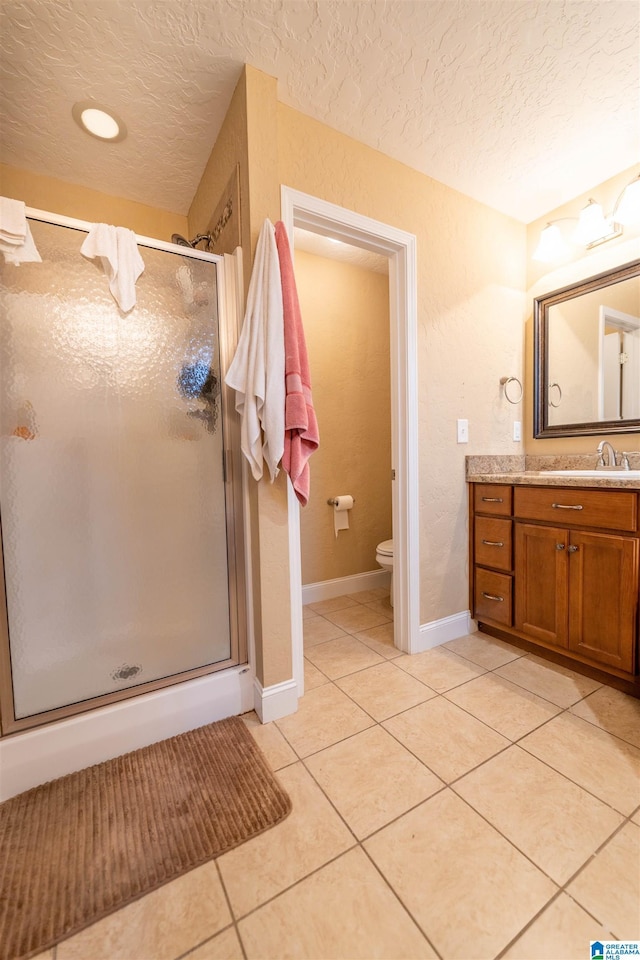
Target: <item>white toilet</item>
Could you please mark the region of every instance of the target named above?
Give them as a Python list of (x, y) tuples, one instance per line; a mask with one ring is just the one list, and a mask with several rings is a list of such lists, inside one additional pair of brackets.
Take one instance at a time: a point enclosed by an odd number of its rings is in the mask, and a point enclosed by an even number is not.
[(389, 539), (378, 544), (376, 550), (376, 561), (380, 566), (391, 573), (390, 590), (390, 603), (393, 607), (393, 540)]

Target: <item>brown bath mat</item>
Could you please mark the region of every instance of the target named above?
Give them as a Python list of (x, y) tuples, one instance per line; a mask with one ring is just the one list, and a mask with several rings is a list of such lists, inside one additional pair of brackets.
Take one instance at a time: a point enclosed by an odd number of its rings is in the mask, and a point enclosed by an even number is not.
[(0, 958), (10, 960), (32, 956), (182, 874), (257, 835), (285, 818), (291, 809), (290, 800), (275, 779), (248, 729), (240, 718), (234, 717), (203, 727), (41, 785), (0, 804)]

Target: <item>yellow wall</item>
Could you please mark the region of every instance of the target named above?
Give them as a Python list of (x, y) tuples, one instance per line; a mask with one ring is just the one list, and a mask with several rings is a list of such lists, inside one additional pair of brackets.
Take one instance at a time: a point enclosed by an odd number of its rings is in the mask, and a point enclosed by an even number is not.
[(68, 183), (57, 179), (1, 164), (0, 169), (0, 195), (24, 201), (28, 206), (57, 214), (91, 222), (104, 222), (129, 228), (140, 235), (170, 242), (172, 233), (186, 234), (188, 230), (186, 217), (122, 198), (108, 195), (96, 190)]
[[(549, 221), (567, 217), (576, 218), (591, 197), (601, 203), (605, 214), (609, 214), (622, 190), (639, 173), (638, 168), (632, 167), (531, 223), (527, 228), (527, 315), (525, 333), (525, 413), (524, 432), (527, 454), (566, 454), (594, 453), (601, 438), (608, 438), (616, 447), (631, 451), (640, 450), (640, 433), (629, 433), (622, 435), (598, 435), (579, 437), (533, 439), (533, 302), (535, 298), (640, 258), (640, 224), (625, 227), (623, 236), (589, 250), (576, 246), (561, 264), (542, 264), (532, 259), (541, 231)], [(577, 221), (559, 224), (565, 237), (570, 237)]]
[[(273, 485), (265, 480), (258, 485), (258, 499), (257, 538), (254, 542), (260, 554), (260, 617), (262, 672), (259, 678), (265, 687), (292, 678), (291, 645), (289, 545), (289, 536), (286, 475), (282, 470)], [(249, 167), (251, 246), (253, 251), (265, 217), (276, 223), (280, 214), (280, 186), (278, 176), (278, 143), (274, 134), (277, 122), (277, 80), (257, 70), (246, 66), (248, 159)]]
[[(278, 104), (278, 145), (279, 179), (283, 184), (327, 200), (417, 235), (418, 277), (418, 358), (419, 386), (418, 411), (419, 447), (420, 617), (424, 624), (468, 609), (467, 566), (467, 494), (464, 479), (464, 454), (521, 453), (522, 445), (512, 441), (512, 420), (521, 416), (521, 408), (508, 405), (499, 383), (501, 376), (522, 375), (526, 229), (521, 224), (284, 105)], [(464, 446), (456, 443), (456, 417), (469, 419), (470, 442)]]
[[(250, 67), (245, 67), (238, 83), (225, 119), (189, 212), (189, 228), (196, 232), (205, 229), (236, 164), (240, 165), (241, 211), (241, 241), (243, 252), (246, 295), (258, 233), (266, 216), (274, 222), (279, 218), (280, 201), (277, 156), (277, 141), (275, 135), (277, 102), (276, 79)], [(249, 481), (252, 583), (257, 678), (264, 687), (292, 678), (291, 650), (288, 521), (286, 476), (281, 472), (275, 483)]]
[[(312, 497), (301, 515), (302, 578), (303, 585), (378, 569), (375, 559), (376, 544), (391, 537), (391, 452), (389, 298), (388, 276), (346, 263), (297, 250), (295, 254), (296, 279), (312, 375), (313, 399), (321, 433), (321, 445), (312, 458)], [(349, 516), (350, 528), (334, 536), (333, 511), (326, 500), (341, 494), (352, 494), (356, 502)]]
[(249, 173), (247, 135), (246, 75), (244, 70), (233, 95), (223, 123), (190, 207), (188, 217), (189, 237), (206, 232), (212, 215), (236, 167), (240, 169), (240, 228), (243, 251), (246, 285), (250, 276), (251, 262), (249, 202)]

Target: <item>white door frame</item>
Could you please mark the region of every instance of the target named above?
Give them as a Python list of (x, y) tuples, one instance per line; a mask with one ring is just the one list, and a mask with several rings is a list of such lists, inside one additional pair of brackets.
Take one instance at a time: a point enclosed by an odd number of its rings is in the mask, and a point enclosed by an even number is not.
[[(281, 189), (281, 216), (292, 242), (294, 226), (336, 238), (387, 257), (389, 261), (392, 469), (396, 472), (392, 488), (392, 513), (394, 548), (394, 609), (396, 646), (408, 654), (419, 650), (419, 577), (417, 411), (417, 294), (416, 239), (414, 235), (283, 185)], [(291, 485), (288, 484), (291, 622), (293, 673), (300, 697), (304, 691), (304, 663), (302, 633), (302, 595), (299, 505)]]
[[(634, 316), (605, 305), (600, 305), (599, 310), (598, 357), (598, 413), (599, 419), (606, 419), (604, 415), (605, 397), (605, 332), (607, 325), (612, 326), (622, 332), (636, 335), (640, 329), (640, 317)], [(636, 343), (632, 345), (636, 348), (631, 352), (630, 367), (639, 363)], [(631, 374), (633, 383), (633, 374)]]

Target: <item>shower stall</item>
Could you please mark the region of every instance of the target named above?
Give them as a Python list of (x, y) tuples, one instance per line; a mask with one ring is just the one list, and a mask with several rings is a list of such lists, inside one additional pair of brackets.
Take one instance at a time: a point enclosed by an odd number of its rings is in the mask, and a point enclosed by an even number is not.
[(0, 515), (4, 588), (0, 597), (0, 713), (3, 738), (169, 687), (247, 663), (247, 636), (242, 477), (239, 469), (237, 423), (222, 378), (238, 335), (225, 311), (223, 257), (138, 237), (145, 268), (136, 285), (136, 306), (124, 315), (111, 296), (103, 269), (79, 254), (88, 225), (29, 211), (29, 224), (43, 263), (0, 266)]

